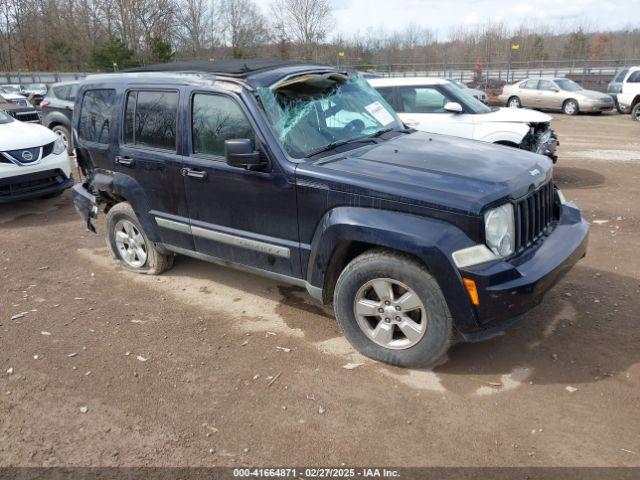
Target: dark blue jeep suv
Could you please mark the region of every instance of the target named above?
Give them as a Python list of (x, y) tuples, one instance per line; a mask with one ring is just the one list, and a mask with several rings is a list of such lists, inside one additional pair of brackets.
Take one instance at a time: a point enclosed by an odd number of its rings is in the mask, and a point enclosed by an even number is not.
[(73, 122), (75, 143), (84, 181), (74, 189), (74, 203), (90, 230), (100, 208), (106, 213), (106, 237), (116, 259), (128, 270), (157, 275), (172, 266), (175, 253), (240, 268), (305, 287), (314, 298), (332, 306), (345, 336), (362, 354), (399, 366), (426, 366), (438, 361), (455, 338), (471, 341), (492, 336), (540, 302), (545, 292), (585, 254), (589, 230), (578, 209), (566, 201), (552, 181), (552, 162), (543, 155), (407, 129), (384, 99), (360, 77), (331, 67), (262, 60), (174, 63), (88, 77), (77, 93)]

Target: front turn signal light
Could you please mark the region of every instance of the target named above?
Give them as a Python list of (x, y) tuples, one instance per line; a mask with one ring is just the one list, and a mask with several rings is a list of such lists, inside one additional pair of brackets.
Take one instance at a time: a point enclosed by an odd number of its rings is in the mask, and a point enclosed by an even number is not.
[(475, 306), (479, 306), (479, 297), (477, 287), (475, 281), (471, 280), (472, 279), (463, 278), (463, 282), (470, 298), (472, 302)]

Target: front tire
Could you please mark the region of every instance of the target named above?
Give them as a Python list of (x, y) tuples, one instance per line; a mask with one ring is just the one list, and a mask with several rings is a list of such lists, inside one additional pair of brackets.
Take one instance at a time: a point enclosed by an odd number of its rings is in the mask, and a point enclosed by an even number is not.
[(510, 108), (521, 108), (522, 105), (520, 99), (516, 96), (509, 98), (507, 105)]
[(408, 256), (383, 250), (373, 250), (354, 259), (342, 272), (337, 282), (334, 297), (334, 307), (338, 323), (349, 342), (363, 355), (393, 365), (407, 367), (427, 367), (435, 365), (447, 351), (451, 342), (453, 328), (451, 315), (438, 284), (425, 267)]
[(632, 108), (631, 112), (631, 116), (632, 120), (640, 122), (640, 102), (639, 102)]
[(562, 109), (564, 114), (569, 115), (571, 116), (576, 115), (579, 113), (579, 106), (577, 101), (573, 99), (569, 99), (564, 102)]
[(106, 218), (106, 242), (116, 260), (126, 269), (138, 273), (153, 275), (158, 275), (172, 267), (174, 256), (160, 253), (144, 231), (131, 205), (127, 201), (117, 204), (110, 209)]

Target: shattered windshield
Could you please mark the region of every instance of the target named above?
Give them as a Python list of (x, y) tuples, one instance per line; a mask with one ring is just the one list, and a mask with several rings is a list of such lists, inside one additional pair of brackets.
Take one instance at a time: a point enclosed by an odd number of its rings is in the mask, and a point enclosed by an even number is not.
[(348, 76), (338, 73), (305, 75), (283, 82), (275, 88), (261, 88), (258, 93), (270, 123), (276, 135), (286, 151), (290, 156), (297, 159), (308, 158), (324, 151), (330, 151), (335, 147), (379, 135), (390, 130), (402, 130), (404, 126), (393, 110), (381, 96), (360, 76)]

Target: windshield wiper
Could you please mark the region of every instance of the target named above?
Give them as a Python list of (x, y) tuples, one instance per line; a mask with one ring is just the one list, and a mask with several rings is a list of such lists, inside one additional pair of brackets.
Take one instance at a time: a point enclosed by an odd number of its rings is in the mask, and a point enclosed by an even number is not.
[(347, 144), (354, 143), (358, 143), (370, 141), (373, 139), (368, 136), (366, 137), (361, 137), (347, 140), (343, 140), (332, 142), (327, 145), (317, 148), (306, 154), (304, 158), (310, 158), (321, 153), (332, 150), (336, 148)]

